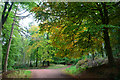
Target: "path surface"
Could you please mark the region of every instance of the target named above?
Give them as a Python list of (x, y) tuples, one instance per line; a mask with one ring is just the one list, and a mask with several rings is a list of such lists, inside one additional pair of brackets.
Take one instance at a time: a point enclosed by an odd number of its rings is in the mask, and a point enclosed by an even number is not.
[[(67, 68), (66, 66), (66, 68), (56, 69), (31, 69), (29, 70), (33, 73), (32, 74), (31, 78), (47, 78), (45, 79), (50, 78), (48, 79), (53, 78), (57, 78), (58, 79), (59, 78), (64, 78), (65, 79), (70, 78), (67, 80), (73, 80), (74, 79), (75, 80), (75, 77), (72, 76), (61, 71)], [(69, 65), (68, 67), (70, 67)]]

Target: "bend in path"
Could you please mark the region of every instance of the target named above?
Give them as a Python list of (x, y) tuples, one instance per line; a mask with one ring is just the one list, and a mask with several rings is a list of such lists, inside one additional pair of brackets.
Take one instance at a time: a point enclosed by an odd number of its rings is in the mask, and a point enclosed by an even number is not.
[[(66, 80), (66, 79), (69, 80), (74, 80), (72, 79), (76, 80), (78, 78), (75, 78), (75, 77), (65, 73), (60, 70), (64, 70), (66, 68), (61, 68), (63, 69), (30, 69), (31, 73), (32, 71), (31, 79), (34, 78), (46, 78), (46, 79), (50, 78), (48, 79), (53, 78), (57, 78), (55, 79), (61, 78), (62, 80), (65, 79)], [(69, 65), (68, 67), (70, 67)], [(63, 78), (64, 79), (62, 79), (62, 78)], [(68, 78), (69, 79), (67, 79), (67, 78)]]

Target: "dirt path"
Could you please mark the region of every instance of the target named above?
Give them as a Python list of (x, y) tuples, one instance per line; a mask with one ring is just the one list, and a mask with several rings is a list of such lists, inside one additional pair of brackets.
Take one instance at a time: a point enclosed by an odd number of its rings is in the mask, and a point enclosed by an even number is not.
[[(56, 69), (30, 69), (30, 70), (32, 73), (31, 78), (65, 78), (63, 79), (68, 78), (70, 78), (67, 80), (73, 80), (74, 79), (75, 80), (75, 77), (70, 75), (63, 72), (61, 71), (67, 68), (66, 66), (66, 68)], [(68, 67), (70, 67), (69, 65)]]

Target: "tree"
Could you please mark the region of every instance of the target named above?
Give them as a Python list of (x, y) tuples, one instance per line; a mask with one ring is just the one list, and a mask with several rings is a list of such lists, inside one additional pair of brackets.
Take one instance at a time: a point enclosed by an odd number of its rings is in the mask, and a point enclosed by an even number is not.
[[(106, 53), (108, 56), (108, 60), (109, 64), (113, 65), (114, 63), (113, 55), (112, 53), (112, 49), (110, 43), (109, 33), (108, 29), (112, 27), (110, 23), (111, 22), (114, 20), (111, 17), (112, 14), (116, 15), (115, 16), (118, 16), (118, 14), (117, 10), (118, 10), (117, 6), (118, 7), (120, 2), (114, 3), (107, 3), (103, 2), (99, 3), (70, 3), (68, 2), (62, 3), (56, 2), (58, 3), (45, 3), (42, 5), (41, 3), (41, 6), (33, 8), (33, 10), (36, 14), (36, 18), (39, 20), (42, 20), (43, 22), (47, 21), (47, 23), (40, 27), (41, 32), (42, 31), (46, 31), (52, 29), (56, 26), (56, 27), (61, 28), (60, 26), (63, 25), (62, 29), (64, 33), (62, 34), (65, 34), (65, 32), (71, 34), (72, 30), (73, 30), (74, 34), (79, 31), (80, 31), (80, 27), (82, 29), (84, 28), (81, 26), (86, 26), (88, 30), (88, 28), (90, 28), (89, 31), (85, 31), (88, 32), (90, 32), (89, 34), (94, 36), (94, 34), (96, 34), (101, 33), (97, 36), (101, 36), (99, 37), (103, 38), (105, 45)], [(79, 45), (80, 45), (82, 41), (84, 43), (81, 45), (86, 45), (86, 42), (86, 41), (88, 42), (87, 46), (87, 48), (90, 43), (91, 44), (91, 43), (88, 38), (86, 38), (86, 36), (88, 33), (86, 34), (84, 31), (84, 33), (81, 40), (81, 38), (78, 38)], [(117, 13), (117, 14), (117, 15), (114, 14), (114, 12)], [(83, 34), (79, 34), (80, 37)], [(111, 21), (108, 19), (111, 18)], [(88, 40), (84, 41), (86, 40), (83, 39), (87, 39), (88, 39)], [(94, 45), (93, 50), (95, 47)], [(48, 26), (51, 25), (50, 27)], [(55, 31), (54, 34), (56, 33)], [(89, 51), (90, 47), (88, 50)], [(101, 34), (102, 32), (102, 36)], [(43, 15), (45, 16), (42, 16)], [(71, 28), (73, 29), (70, 29)], [(92, 29), (93, 28), (95, 29)], [(102, 44), (101, 45), (102, 47)]]
[[(5, 19), (4, 27), (1, 34), (2, 34), (2, 62), (3, 60), (2, 65), (4, 69), (3, 70), (6, 71), (5, 69), (8, 69), (6, 68), (10, 69), (16, 66), (16, 65), (20, 65), (24, 59), (22, 58), (20, 58), (21, 55), (21, 57), (23, 56), (25, 58), (26, 52), (25, 51), (26, 47), (25, 46), (29, 43), (25, 41), (27, 41), (23, 35), (25, 31), (25, 29), (24, 29), (19, 26), (19, 22), (18, 22), (20, 18), (15, 16), (16, 15), (15, 12), (17, 8), (18, 13), (20, 9), (16, 6), (17, 5), (19, 5), (21, 8), (20, 4), (21, 5), (20, 3), (14, 3), (15, 5), (12, 5), (11, 11), (10, 12), (5, 12), (4, 17), (8, 16), (7, 17), (6, 21)], [(5, 2), (8, 3), (6, 6), (8, 6), (6, 10), (4, 9), (5, 11), (9, 10), (9, 4), (10, 3), (11, 6), (12, 3)], [(10, 55), (9, 56), (7, 55), (6, 54), (6, 53)], [(14, 30), (13, 28), (14, 26)], [(12, 27), (12, 31), (11, 29)], [(11, 45), (11, 49), (10, 47)], [(9, 16), (8, 14), (9, 13)], [(11, 34), (12, 33), (14, 34)]]
[(47, 61), (48, 63), (48, 67), (49, 65), (49, 61), (52, 61), (52, 55), (50, 54), (54, 54), (52, 52), (52, 48), (51, 50), (52, 46), (50, 44), (50, 40), (48, 38), (48, 34), (46, 33), (44, 33), (44, 35), (38, 33), (39, 31), (39, 27), (37, 26), (31, 26), (31, 29), (30, 27), (29, 31), (31, 35), (31, 43), (29, 45), (28, 54), (29, 52), (32, 56), (32, 59), (34, 54), (36, 58), (36, 67), (37, 65), (39, 60), (43, 61), (43, 66), (44, 64), (44, 62)]
[[(11, 32), (9, 40), (9, 45), (8, 43), (7, 51), (4, 64), (4, 68), (3, 71), (6, 72), (7, 72), (7, 68), (8, 60), (9, 52), (11, 43), (13, 32), (15, 21), (16, 17), (15, 19), (17, 11), (17, 10), (16, 8), (14, 19), (14, 22), (12, 24)], [(4, 20), (3, 19), (3, 21), (4, 21)]]

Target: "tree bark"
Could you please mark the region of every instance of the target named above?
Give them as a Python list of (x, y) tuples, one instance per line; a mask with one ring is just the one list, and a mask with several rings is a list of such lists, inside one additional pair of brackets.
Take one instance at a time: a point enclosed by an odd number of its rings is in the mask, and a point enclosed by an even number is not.
[(30, 67), (33, 67), (32, 62), (31, 63), (32, 59), (32, 52), (30, 55)]
[[(48, 62), (47, 60), (47, 65), (50, 66), (49, 60)], [(50, 56), (49, 51), (47, 51), (47, 52)], [(49, 57), (49, 56), (48, 55), (48, 57)]]
[(37, 49), (36, 60), (36, 68), (38, 65), (38, 47)]
[(36, 68), (38, 65), (38, 56), (36, 59)]
[(12, 24), (11, 32), (9, 40), (9, 42), (6, 55), (5, 58), (3, 70), (3, 72), (7, 72), (7, 68), (8, 60), (9, 52), (11, 43), (13, 32), (15, 21), (15, 20), (17, 9), (16, 9), (14, 18), (14, 22)]
[(43, 61), (43, 67), (45, 62), (46, 61)]
[(50, 64), (48, 60), (47, 62), (47, 66), (50, 66)]
[(114, 64), (114, 60), (112, 52), (112, 49), (110, 45), (110, 40), (108, 34), (108, 28), (103, 28), (106, 29), (102, 32), (104, 32), (104, 37), (105, 45), (106, 53), (108, 57), (108, 62), (111, 66), (112, 65)]
[[(110, 39), (108, 33), (109, 35), (108, 30), (108, 28), (104, 27), (103, 29), (105, 30), (103, 30), (104, 36), (103, 34), (104, 38), (105, 46), (106, 53), (108, 57), (108, 63), (111, 65), (115, 64), (114, 63), (114, 57), (113, 59), (112, 49), (110, 43)], [(101, 17), (102, 21), (103, 24), (108, 25), (109, 23), (108, 10), (106, 8), (106, 3), (101, 3), (103, 7), (103, 11), (101, 10), (99, 10), (100, 12)]]
[(103, 59), (104, 57), (103, 48), (101, 46), (101, 52)]
[(11, 30), (10, 39), (9, 37), (9, 42), (6, 55), (4, 64), (4, 68), (3, 72), (7, 72), (7, 66), (9, 53), (11, 43), (13, 32), (14, 26), (14, 22), (13, 22)]
[[(47, 62), (47, 66), (50, 66), (50, 62), (48, 60)], [(49, 37), (47, 32), (47, 40), (49, 40)], [(47, 52), (50, 56), (49, 51), (47, 51)], [(49, 45), (48, 41), (47, 44)]]
[(32, 65), (31, 59), (30, 62), (30, 67), (34, 67)]
[(95, 56), (93, 52), (92, 57), (93, 62), (94, 60), (94, 58)]

